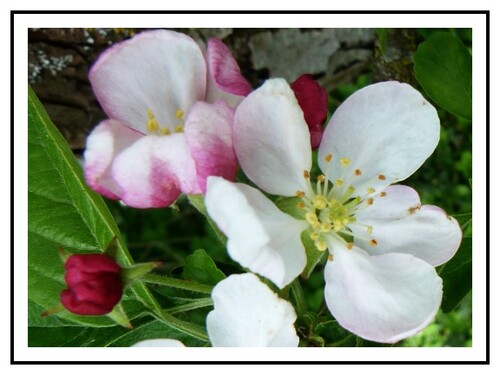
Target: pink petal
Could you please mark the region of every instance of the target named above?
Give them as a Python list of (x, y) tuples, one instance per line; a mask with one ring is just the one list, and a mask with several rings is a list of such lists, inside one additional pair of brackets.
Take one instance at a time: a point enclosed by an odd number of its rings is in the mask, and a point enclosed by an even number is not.
[(151, 110), (161, 126), (168, 126), (172, 129), (177, 123), (176, 112), (180, 110), (187, 112), (195, 102), (204, 98), (206, 89), (206, 65), (201, 51), (196, 43), (186, 35), (168, 30), (155, 30), (140, 33), (128, 40), (115, 44), (101, 55), (90, 71), (89, 78), (96, 96), (108, 116), (118, 120), (124, 124), (144, 133), (146, 133), (147, 111)]
[(206, 58), (208, 69), (208, 89), (207, 100), (212, 103), (218, 98), (224, 99), (229, 104), (233, 106), (238, 103), (247, 95), (252, 91), (252, 87), (242, 75), (240, 69), (229, 48), (221, 41), (212, 37), (207, 43)]
[(193, 193), (193, 191), (199, 192), (199, 188), (195, 180), (195, 168), (194, 163), (189, 154), (184, 134), (173, 134), (166, 136), (148, 136), (143, 138), (117, 156), (113, 164), (112, 171), (113, 177), (122, 190), (122, 199), (127, 205), (138, 208), (165, 207), (173, 203), (181, 192)]
[(311, 135), (311, 146), (313, 150), (318, 148), (322, 139), (323, 129), (323, 125), (326, 120), (328, 112), (328, 96), (326, 90), (317, 83), (310, 74), (303, 74), (290, 85), (304, 114), (304, 118), (309, 127)]
[(385, 343), (393, 343), (417, 333), (428, 325), (434, 318), (442, 300), (442, 282), (431, 265), (411, 255), (394, 253), (372, 256), (355, 246), (351, 251), (344, 247), (333, 248), (333, 260), (327, 262), (325, 269), (325, 297), (327, 305), (332, 314), (342, 327), (365, 339)]
[(84, 153), (84, 172), (87, 183), (93, 190), (110, 199), (120, 199), (120, 188), (111, 176), (111, 165), (115, 157), (125, 149), (144, 136), (114, 120), (106, 120), (96, 127), (87, 138), (86, 149)]
[(222, 101), (218, 101), (214, 104), (202, 102), (198, 102), (191, 110), (186, 121), (185, 132), (187, 143), (192, 157), (196, 166), (197, 180), (202, 192), (205, 193), (206, 189), (206, 181), (209, 176), (218, 176), (223, 177), (227, 180), (234, 181), (236, 177), (238, 165), (235, 153), (233, 147), (233, 130), (232, 126), (234, 117), (234, 110)]

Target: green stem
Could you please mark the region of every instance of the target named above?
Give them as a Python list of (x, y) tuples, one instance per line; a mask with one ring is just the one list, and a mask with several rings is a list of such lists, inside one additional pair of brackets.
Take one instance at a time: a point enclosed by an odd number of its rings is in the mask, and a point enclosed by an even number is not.
[(209, 342), (209, 339), (206, 330), (202, 327), (192, 323), (181, 320), (173, 316), (166, 311), (162, 311), (161, 314), (154, 314), (155, 317), (170, 326), (181, 331), (194, 337), (204, 341)]
[(153, 274), (147, 274), (137, 279), (146, 283), (150, 283), (172, 287), (174, 288), (186, 290), (194, 292), (198, 292), (207, 294), (211, 293), (213, 287), (192, 281), (182, 280), (159, 275)]
[(173, 314), (181, 312), (188, 311), (200, 308), (211, 306), (213, 305), (213, 302), (211, 298), (201, 298), (203, 299), (199, 299), (194, 302), (178, 306), (173, 307), (163, 310), (163, 311), (168, 313)]
[(300, 282), (298, 278), (297, 278), (292, 282), (291, 287), (291, 296), (295, 303), (297, 310), (297, 314), (299, 318), (303, 316), (308, 310), (307, 304)]

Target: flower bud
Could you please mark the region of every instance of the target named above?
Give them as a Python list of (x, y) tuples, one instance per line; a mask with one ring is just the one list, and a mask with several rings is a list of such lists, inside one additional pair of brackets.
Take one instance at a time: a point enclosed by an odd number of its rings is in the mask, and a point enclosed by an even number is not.
[(62, 303), (66, 309), (73, 313), (81, 315), (102, 315), (107, 314), (112, 311), (115, 305), (118, 304), (122, 296), (124, 287), (120, 276), (121, 268), (113, 258), (103, 254), (76, 254), (69, 257), (65, 264), (66, 273), (65, 278), (68, 288), (62, 291), (60, 297)]
[(304, 114), (304, 118), (309, 128), (312, 149), (317, 149), (321, 141), (323, 133), (323, 125), (326, 120), (328, 111), (328, 96), (326, 90), (317, 83), (310, 74), (302, 74), (296, 81), (291, 84), (291, 87), (300, 106)]

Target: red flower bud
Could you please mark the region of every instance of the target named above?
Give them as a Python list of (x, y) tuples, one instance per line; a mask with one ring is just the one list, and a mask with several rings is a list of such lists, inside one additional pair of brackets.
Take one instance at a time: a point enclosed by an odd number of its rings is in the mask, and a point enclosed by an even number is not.
[(323, 125), (326, 120), (328, 111), (328, 96), (326, 90), (323, 88), (314, 80), (310, 74), (303, 74), (296, 81), (291, 84), (291, 87), (304, 114), (304, 118), (310, 130), (311, 148), (316, 149), (319, 147), (323, 133)]
[(123, 283), (120, 277), (121, 268), (115, 260), (103, 254), (77, 254), (69, 257), (65, 264), (66, 273), (65, 278), (68, 288), (61, 292), (60, 298), (62, 303), (66, 309), (76, 314), (83, 315), (103, 315), (109, 313), (120, 300), (123, 293)]

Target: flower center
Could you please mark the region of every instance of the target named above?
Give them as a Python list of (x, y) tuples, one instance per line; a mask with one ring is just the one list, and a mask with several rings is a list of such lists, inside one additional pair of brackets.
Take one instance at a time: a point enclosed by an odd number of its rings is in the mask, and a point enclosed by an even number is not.
[[(329, 239), (335, 239), (346, 245), (347, 249), (353, 249), (353, 237), (366, 239), (372, 247), (377, 245), (376, 239), (371, 236), (373, 228), (359, 222), (356, 217), (356, 212), (373, 204), (375, 189), (369, 188), (365, 194), (356, 196), (354, 186), (344, 181), (344, 177), (337, 179), (328, 178), (323, 175), (318, 176), (315, 186), (310, 182), (310, 173), (304, 170), (304, 177), (308, 182), (308, 192), (297, 191), (296, 195), (303, 200), (297, 206), (305, 211), (305, 220), (310, 224), (311, 230), (310, 236), (319, 252), (328, 249)], [(350, 159), (341, 157), (338, 161), (342, 167), (350, 166)], [(330, 153), (324, 158), (327, 163), (331, 162), (333, 158)], [(354, 178), (361, 175), (361, 171), (357, 169), (353, 172)], [(380, 196), (385, 196), (384, 192)]]
[(147, 115), (146, 128), (148, 133), (152, 134), (161, 135), (169, 135), (173, 133), (179, 133), (183, 132), (184, 122), (184, 111), (178, 109), (175, 114), (175, 117), (178, 121), (178, 123), (171, 126), (167, 125), (160, 125), (154, 114), (152, 109), (147, 109)]

